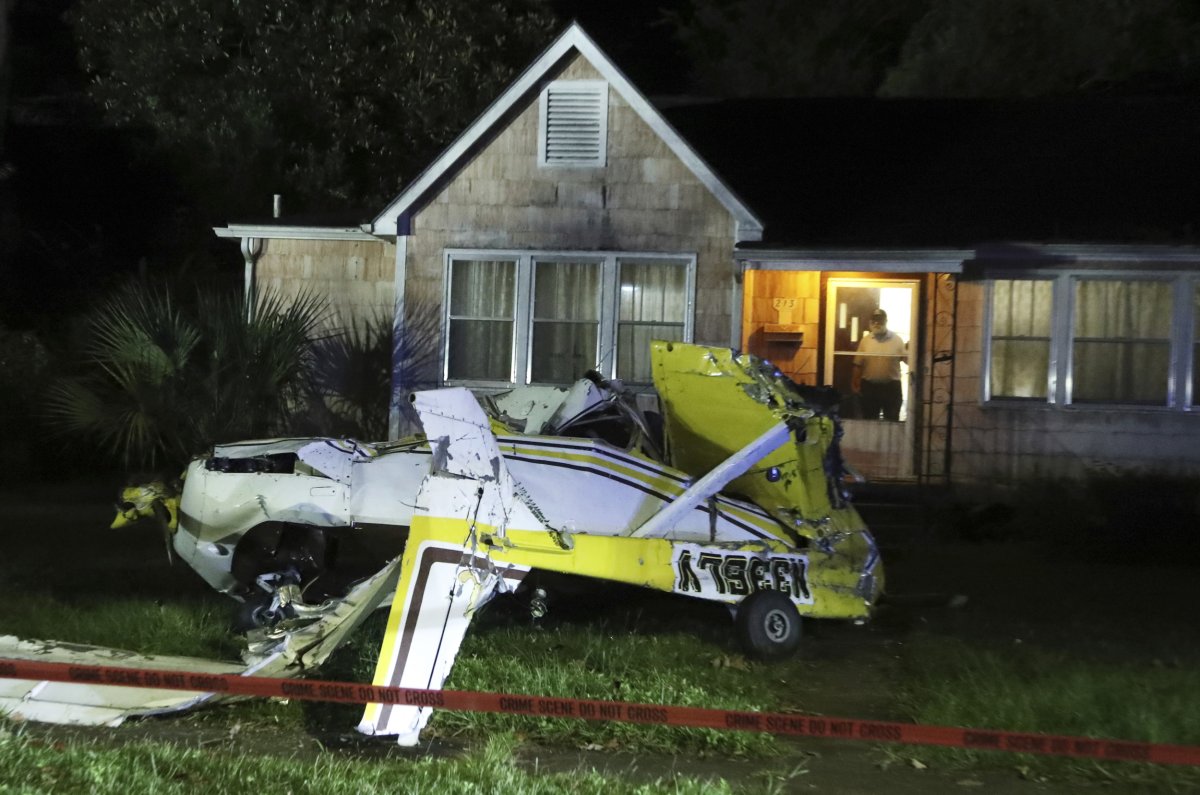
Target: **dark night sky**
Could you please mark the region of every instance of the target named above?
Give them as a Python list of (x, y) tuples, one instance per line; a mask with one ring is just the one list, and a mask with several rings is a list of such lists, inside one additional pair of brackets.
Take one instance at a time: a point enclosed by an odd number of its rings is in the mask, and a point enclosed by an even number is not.
[(686, 89), (687, 75), (687, 62), (669, 27), (663, 20), (665, 13), (687, 6), (688, 0), (574, 0), (554, 0), (553, 7), (564, 21), (577, 20), (605, 51), (626, 70), (643, 92), (649, 95), (680, 93)]

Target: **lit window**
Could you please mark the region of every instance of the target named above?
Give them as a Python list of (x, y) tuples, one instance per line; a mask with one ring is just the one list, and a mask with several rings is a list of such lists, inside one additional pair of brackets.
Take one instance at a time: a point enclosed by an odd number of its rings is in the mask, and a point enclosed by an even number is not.
[(650, 342), (657, 339), (670, 340), (683, 339), (687, 313), (686, 269), (675, 263), (656, 261), (621, 260), (620, 267), (617, 376), (624, 381), (632, 383), (649, 383), (652, 379), (650, 364)]
[(600, 262), (575, 262), (537, 261), (533, 275), (535, 284), (532, 325), (531, 380), (535, 382), (560, 383), (575, 381), (598, 364), (598, 337), (600, 314), (599, 300)]
[(1078, 280), (1075, 285), (1072, 361), (1072, 402), (1135, 403), (1167, 405), (1171, 352), (1172, 292), (1169, 281)]
[(511, 376), (515, 312), (516, 262), (462, 259), (452, 261), (449, 275), (448, 332), (446, 367), (448, 377), (452, 379), (470, 378), (507, 381)]
[(522, 383), (568, 384), (592, 369), (632, 384), (648, 384), (651, 380), (649, 360), (650, 342), (655, 339), (690, 341), (692, 332), (692, 301), (695, 261), (692, 255), (629, 255), (600, 252), (574, 253), (455, 251), (447, 252), (446, 346), (443, 351), (444, 380), (483, 385)]
[(1051, 323), (1053, 283), (1047, 280), (997, 280), (992, 287), (992, 327), (990, 369), (991, 397), (1047, 399), (1051, 340)]
[(993, 281), (990, 286), (985, 395), (991, 400), (1032, 399), (1060, 405), (1124, 405), (1190, 410), (1200, 389), (1200, 288), (1188, 274), (1150, 273), (1131, 270), (1110, 272), (1082, 271), (1033, 274), (1030, 279)]

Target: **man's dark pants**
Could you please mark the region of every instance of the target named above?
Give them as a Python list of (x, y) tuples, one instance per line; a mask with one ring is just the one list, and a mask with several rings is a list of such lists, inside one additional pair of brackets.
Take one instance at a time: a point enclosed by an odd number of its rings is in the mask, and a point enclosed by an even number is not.
[(879, 419), (881, 412), (885, 420), (898, 421), (902, 399), (902, 392), (900, 380), (878, 381), (871, 381), (863, 380), (861, 387), (861, 406), (864, 419)]

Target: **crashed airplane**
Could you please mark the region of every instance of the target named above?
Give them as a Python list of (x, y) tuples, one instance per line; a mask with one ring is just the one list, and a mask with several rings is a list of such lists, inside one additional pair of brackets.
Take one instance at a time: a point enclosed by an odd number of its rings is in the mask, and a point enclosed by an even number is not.
[[(564, 574), (625, 583), (729, 605), (735, 631), (749, 653), (767, 660), (792, 654), (800, 640), (802, 618), (865, 620), (883, 589), (883, 573), (872, 536), (844, 494), (835, 394), (830, 389), (797, 386), (760, 359), (723, 349), (656, 341), (651, 362), (662, 415), (642, 412), (620, 384), (592, 376), (567, 389), (530, 387), (479, 400), (463, 388), (417, 392), (411, 398), (425, 434), (408, 440), (376, 444), (312, 438), (224, 444), (189, 465), (179, 499), (160, 487), (127, 490), (115, 526), (152, 514), (160, 518), (171, 551), (215, 588), (244, 602), (244, 622), (284, 632), (336, 609), (351, 583), (400, 554), (400, 570), (374, 684), (440, 689), (473, 616), (497, 594), (526, 595), (535, 613), (545, 608), (536, 573)], [(413, 745), (431, 713), (431, 707), (371, 704), (358, 729)]]

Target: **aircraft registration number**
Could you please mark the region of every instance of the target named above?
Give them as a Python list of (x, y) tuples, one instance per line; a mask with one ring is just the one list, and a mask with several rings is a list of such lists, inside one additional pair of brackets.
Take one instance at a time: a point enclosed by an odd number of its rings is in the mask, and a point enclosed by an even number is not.
[(779, 591), (798, 603), (809, 604), (813, 602), (808, 580), (808, 557), (801, 554), (765, 554), (689, 544), (677, 544), (673, 558), (676, 577), (675, 592), (729, 601), (763, 590)]

